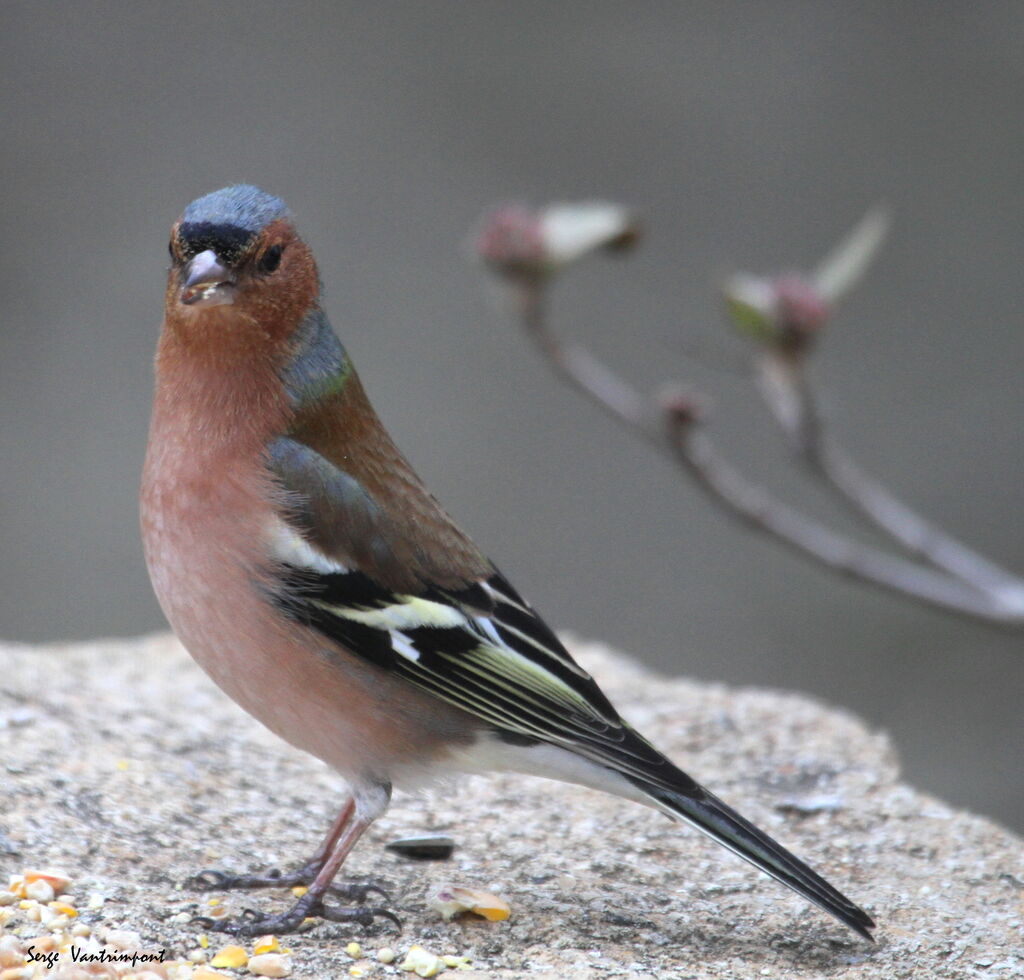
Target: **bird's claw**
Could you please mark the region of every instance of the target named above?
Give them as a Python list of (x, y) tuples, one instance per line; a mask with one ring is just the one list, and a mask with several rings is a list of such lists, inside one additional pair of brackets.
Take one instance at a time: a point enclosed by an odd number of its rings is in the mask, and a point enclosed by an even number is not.
[(364, 927), (372, 925), (376, 918), (386, 918), (394, 925), (397, 931), (401, 933), (403, 926), (401, 919), (391, 910), (383, 907), (365, 907), (349, 908), (337, 906), (329, 906), (321, 904), (316, 915), (326, 920), (334, 922), (354, 922)]
[(205, 869), (188, 878), (185, 882), (185, 886), (191, 889), (206, 891), (229, 887), (228, 883), (233, 876), (229, 875), (224, 872), (213, 869)]
[(192, 923), (210, 931), (225, 933), (240, 937), (248, 937), (274, 933), (282, 934), (298, 931), (307, 919), (318, 918), (333, 922), (352, 923), (365, 927), (372, 925), (377, 918), (387, 918), (401, 932), (403, 923), (393, 911), (382, 907), (348, 907), (327, 905), (319, 898), (308, 902), (305, 896), (285, 912), (275, 915), (262, 914), (252, 909), (245, 909), (236, 920), (218, 920), (207, 917), (194, 917)]
[(360, 903), (364, 903), (371, 893), (375, 893), (386, 902), (391, 902), (390, 893), (380, 886), (374, 883), (349, 883), (333, 884), (327, 889), (327, 893), (342, 900)]

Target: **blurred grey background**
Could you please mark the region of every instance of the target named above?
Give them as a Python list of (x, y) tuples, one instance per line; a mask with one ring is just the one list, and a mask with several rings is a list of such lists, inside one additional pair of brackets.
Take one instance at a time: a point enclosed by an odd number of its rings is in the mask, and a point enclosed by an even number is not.
[(994, 558), (1024, 572), (1021, 433), (1024, 6), (1018, 3), (338, 3), (6, 3), (0, 5), (0, 90), (3, 94), (2, 360), (0, 636), (36, 641), (138, 633), (164, 627), (146, 577), (136, 527), (136, 491), (147, 426), (151, 357), (160, 318), (168, 227), (189, 199), (230, 182), (251, 181), (287, 199), (315, 250), (328, 288), (328, 308), (386, 422), (439, 497), (557, 627), (606, 640), (662, 670), (728, 682), (798, 689), (854, 710), (894, 735), (912, 781), (952, 801), (1024, 829), (1023, 637), (922, 609), (827, 575), (723, 519), (664, 461), (555, 380), (509, 318), (496, 312), (479, 271), (467, 261), (466, 235), (490, 203), (602, 196), (637, 207), (649, 230), (641, 250), (620, 261), (596, 259), (570, 275), (557, 296), (557, 322), (646, 388), (677, 377), (715, 394), (715, 434), (749, 472), (824, 517), (835, 512), (793, 473), (747, 382), (686, 356), (695, 343), (719, 361), (743, 352), (721, 324), (715, 285), (735, 267), (763, 273), (811, 265), (878, 199), (890, 203), (897, 223), (879, 263), (833, 324), (818, 365), (838, 432), (871, 470), (922, 511)]

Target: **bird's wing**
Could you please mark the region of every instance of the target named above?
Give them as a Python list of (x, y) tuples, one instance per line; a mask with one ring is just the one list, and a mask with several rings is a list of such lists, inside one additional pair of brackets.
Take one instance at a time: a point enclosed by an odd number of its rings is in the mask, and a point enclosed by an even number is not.
[(872, 919), (813, 870), (675, 766), (621, 719), (590, 676), (576, 664), (552, 631), (494, 568), (455, 586), (423, 582), (411, 589), (388, 587), (364, 568), (383, 569), (401, 553), (414, 554), (370, 494), (352, 477), (304, 445), (284, 437), (271, 448), (271, 468), (288, 496), (287, 507), (273, 541), (280, 586), (274, 598), (288, 615), (351, 652), (480, 718), (499, 737), (519, 745), (554, 744), (620, 773), (666, 814), (687, 822), (825, 910), (869, 940)]
[(271, 447), (271, 470), (286, 492), (287, 505), (272, 540), (279, 584), (275, 599), (288, 615), (384, 670), (398, 674), (420, 688), (478, 717), (504, 740), (526, 744), (544, 742), (559, 745), (620, 772), (658, 783), (658, 770), (665, 768), (665, 787), (678, 790), (678, 770), (622, 720), (591, 677), (573, 659), (549, 627), (494, 567), (456, 587), (426, 582), (407, 590), (382, 585), (381, 576), (365, 570), (385, 567), (387, 558), (416, 550), (395, 537), (396, 530), (371, 496), (350, 476), (310, 448), (284, 436)]

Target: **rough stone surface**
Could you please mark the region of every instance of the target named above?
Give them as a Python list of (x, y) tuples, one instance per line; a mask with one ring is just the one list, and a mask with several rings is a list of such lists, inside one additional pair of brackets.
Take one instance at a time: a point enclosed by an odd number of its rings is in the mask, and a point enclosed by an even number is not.
[[(899, 782), (896, 757), (886, 738), (850, 716), (792, 694), (726, 688), (655, 676), (599, 647), (575, 643), (574, 650), (628, 718), (694, 775), (803, 857), (873, 913), (880, 925), (873, 947), (712, 843), (648, 809), (586, 790), (514, 775), (472, 778), (414, 797), (397, 794), (395, 804), (350, 857), (348, 877), (386, 882), (406, 929), (398, 937), (384, 924), (362, 929), (326, 923), (288, 939), (295, 978), (348, 977), (347, 942), (360, 940), (367, 977), (408, 976), (372, 958), (383, 945), (396, 949), (398, 964), (411, 944), (472, 958), (473, 969), (451, 977), (797, 978), (1024, 977), (1024, 842), (987, 820), (957, 811)], [(343, 782), (319, 762), (278, 741), (221, 695), (170, 637), (43, 647), (0, 646), (0, 873), (51, 865), (70, 872), (84, 923), (139, 932), (143, 946), (183, 957), (196, 948), (200, 929), (187, 920), (210, 911), (207, 896), (182, 885), (192, 872), (211, 867), (246, 870), (293, 866), (312, 852), (343, 793)], [(512, 906), (509, 921), (442, 921), (429, 909), (427, 894), (444, 881), (501, 894)], [(414, 863), (382, 849), (393, 838), (426, 832), (453, 835), (459, 846), (450, 862)], [(280, 910), (292, 896), (284, 889), (219, 895), (231, 910)], [(106, 896), (102, 909), (85, 910), (89, 893)]]

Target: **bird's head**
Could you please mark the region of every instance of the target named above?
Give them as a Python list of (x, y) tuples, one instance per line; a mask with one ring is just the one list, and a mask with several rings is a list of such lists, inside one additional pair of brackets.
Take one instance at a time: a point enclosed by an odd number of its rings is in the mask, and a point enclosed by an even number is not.
[(288, 209), (281, 200), (249, 185), (234, 185), (193, 200), (172, 228), (169, 248), (171, 259), (166, 296), (166, 319), (179, 330), (194, 336), (210, 337), (249, 331), (253, 342), (263, 338), (279, 342), (289, 335), (318, 300), (319, 280), (311, 250), (297, 235)]

